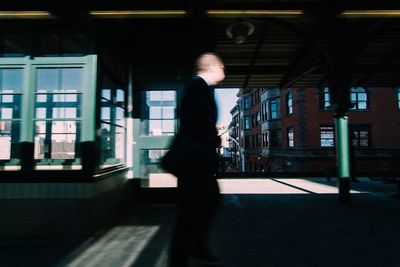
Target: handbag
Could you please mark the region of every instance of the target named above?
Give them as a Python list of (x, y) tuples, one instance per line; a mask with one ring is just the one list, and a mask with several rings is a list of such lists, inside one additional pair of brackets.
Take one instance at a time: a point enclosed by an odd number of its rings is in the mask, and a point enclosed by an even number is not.
[(215, 148), (206, 143), (195, 140), (183, 135), (178, 134), (175, 138), (171, 145), (169, 150), (164, 156), (161, 160), (161, 164), (162, 168), (177, 177), (182, 176), (189, 174), (194, 171), (200, 171), (215, 172), (217, 168), (218, 162), (218, 158), (216, 153)]

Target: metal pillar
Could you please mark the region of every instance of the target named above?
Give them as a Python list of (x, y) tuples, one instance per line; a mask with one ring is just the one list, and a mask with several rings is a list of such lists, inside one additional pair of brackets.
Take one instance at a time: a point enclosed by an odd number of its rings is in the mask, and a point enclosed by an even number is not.
[(350, 203), (350, 171), (349, 142), (348, 119), (347, 114), (336, 113), (335, 118), (335, 127), (336, 135), (335, 133), (336, 143), (336, 153), (338, 173), (339, 202), (344, 203)]

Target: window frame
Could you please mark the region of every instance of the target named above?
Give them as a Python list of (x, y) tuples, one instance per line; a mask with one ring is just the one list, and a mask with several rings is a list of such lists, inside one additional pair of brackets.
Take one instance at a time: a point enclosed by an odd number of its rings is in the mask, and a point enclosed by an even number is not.
[[(334, 148), (335, 146), (335, 129), (334, 125), (320, 125), (319, 130), (320, 128), (320, 147), (323, 148)], [(333, 131), (332, 132), (332, 138), (322, 138), (323, 131), (326, 132), (329, 130)], [(323, 145), (322, 139), (323, 140), (332, 140), (332, 146), (327, 146)], [(328, 128), (326, 129), (321, 129), (323, 128)]]
[(287, 140), (287, 147), (290, 148), (294, 148), (294, 131), (293, 127), (288, 127), (287, 130), (287, 136), (286, 134)]
[[(279, 112), (279, 103), (278, 98), (272, 98), (274, 99), (270, 99), (269, 102), (268, 109), (270, 117), (268, 118), (271, 120), (275, 120), (280, 119)], [(276, 106), (276, 109), (273, 113), (272, 108), (274, 106)], [(276, 117), (272, 116), (275, 114), (276, 114)]]
[[(350, 143), (353, 147), (364, 148), (368, 148), (372, 147), (371, 129), (371, 125), (364, 124), (362, 125), (350, 125), (349, 130), (350, 128)], [(367, 138), (361, 138), (361, 132), (367, 132)], [(367, 145), (361, 145), (361, 140), (365, 140), (366, 139), (368, 141)], [(357, 132), (357, 137), (356, 139), (354, 137), (354, 133)], [(356, 140), (356, 145), (354, 142), (355, 139)]]
[(320, 95), (319, 93), (320, 99), (320, 110), (325, 111), (330, 111), (331, 109), (331, 90), (329, 87), (325, 87), (320, 89)]
[[(0, 58), (0, 68), (6, 68), (11, 65), (14, 67), (22, 67), (24, 70), (21, 106), (21, 122), (19, 138), (19, 144), (21, 151), (24, 151), (20, 158), (22, 167), (18, 170), (0, 170), (5, 177), (10, 176), (15, 177), (20, 180), (25, 180), (26, 178), (19, 179), (18, 172), (23, 170), (31, 173), (31, 178), (36, 179), (41, 179), (49, 173), (58, 181), (67, 181), (72, 180), (70, 176), (65, 176), (66, 173), (76, 173), (76, 178), (87, 180), (89, 175), (94, 174), (93, 169), (96, 160), (83, 160), (87, 150), (83, 147), (89, 147), (95, 149), (93, 145), (96, 141), (96, 113), (97, 102), (96, 97), (97, 93), (97, 75), (98, 67), (96, 54), (76, 57), (33, 57), (28, 56), (20, 57), (4, 57)], [(74, 163), (69, 159), (63, 164), (49, 165), (49, 168), (35, 168), (34, 159), (34, 150), (30, 146), (34, 144), (35, 136), (35, 114), (36, 80), (35, 73), (38, 68), (83, 68), (83, 73), (82, 92), (83, 96), (81, 100), (81, 127), (86, 130), (79, 133), (75, 133), (76, 138), (76, 142), (80, 141), (77, 145), (82, 157)], [(75, 161), (77, 157), (75, 154)], [(52, 180), (52, 178), (47, 179)]]
[(293, 99), (293, 95), (291, 91), (290, 91), (286, 93), (286, 114), (288, 117), (293, 115), (294, 110)]
[[(350, 108), (350, 111), (367, 111), (370, 109), (369, 104), (369, 93), (367, 89), (363, 87), (351, 87), (350, 92), (350, 103), (355, 106)], [(361, 100), (359, 99), (361, 95), (365, 95), (365, 100)], [(360, 104), (363, 103), (365, 103), (365, 108), (360, 108)], [(355, 96), (355, 100), (352, 100), (353, 96)]]

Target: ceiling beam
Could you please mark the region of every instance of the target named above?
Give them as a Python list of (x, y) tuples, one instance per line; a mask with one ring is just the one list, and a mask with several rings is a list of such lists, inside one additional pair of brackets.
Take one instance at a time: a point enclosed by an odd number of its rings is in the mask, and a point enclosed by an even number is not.
[[(263, 65), (251, 66), (247, 65), (237, 66), (230, 66), (226, 66), (227, 76), (232, 75), (247, 75), (248, 72), (250, 72), (254, 75), (263, 75), (267, 76), (270, 75), (283, 75), (292, 68), (289, 66), (279, 66)], [(384, 67), (380, 64), (355, 64), (352, 72), (355, 74), (364, 74), (368, 73), (377, 74), (399, 74), (400, 64), (386, 64)], [(314, 69), (314, 72), (321, 74), (325, 74), (322, 72), (322, 68), (318, 67)]]

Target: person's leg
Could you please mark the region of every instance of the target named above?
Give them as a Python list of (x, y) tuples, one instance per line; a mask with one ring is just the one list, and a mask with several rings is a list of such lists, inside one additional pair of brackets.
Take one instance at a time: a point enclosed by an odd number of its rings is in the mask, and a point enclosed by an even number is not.
[(210, 232), (212, 224), (213, 224), (220, 200), (219, 188), (216, 180), (213, 175), (209, 175), (205, 177), (200, 177), (206, 182), (197, 186), (202, 192), (198, 192), (198, 196), (194, 204), (195, 210), (197, 211), (195, 216), (196, 222), (194, 225), (195, 229), (193, 231), (193, 249), (191, 252), (191, 256), (198, 258), (213, 260), (214, 256), (208, 244), (209, 240)]
[(194, 177), (179, 177), (178, 180), (179, 205), (178, 216), (172, 240), (170, 248), (169, 267), (182, 267), (187, 266), (187, 262), (190, 252), (194, 246), (195, 237), (200, 214), (198, 212), (197, 202), (198, 196), (197, 192), (198, 190), (198, 186)]

